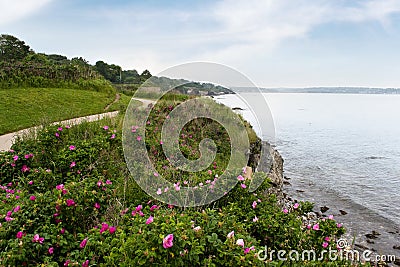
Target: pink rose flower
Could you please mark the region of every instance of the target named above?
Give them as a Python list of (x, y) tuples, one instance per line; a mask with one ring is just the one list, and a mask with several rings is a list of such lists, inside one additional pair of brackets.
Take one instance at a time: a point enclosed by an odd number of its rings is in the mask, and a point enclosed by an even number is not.
[(22, 238), (24, 234), (22, 233), (24, 232), (19, 231), (16, 235), (17, 238), (20, 239)]
[(80, 248), (84, 248), (87, 244), (87, 240), (88, 241), (86, 237), (80, 244)]
[(166, 250), (167, 249), (173, 246), (173, 238), (174, 238), (173, 234), (168, 234), (163, 240), (163, 246)]
[(75, 204), (74, 200), (72, 199), (67, 199), (66, 202), (67, 206), (74, 206)]
[(42, 244), (44, 240), (44, 238), (39, 236), (39, 234), (35, 234), (33, 238), (32, 242), (37, 243), (38, 243)]
[(228, 233), (227, 238), (233, 238), (234, 236), (234, 231), (230, 231), (232, 232)]
[(150, 217), (146, 220), (146, 224), (151, 224), (153, 222), (154, 218), (150, 215)]
[(60, 185), (56, 185), (56, 189), (59, 190), (60, 190), (64, 189), (64, 185), (62, 184), (58, 184)]
[(110, 234), (114, 234), (116, 230), (116, 227), (114, 226), (110, 227), (109, 228), (109, 232)]
[(153, 205), (150, 209), (151, 212), (159, 208), (157, 205)]
[(106, 223), (102, 223), (102, 226), (100, 230), (100, 234), (104, 232), (109, 229), (109, 225)]
[(29, 172), (30, 170), (30, 169), (27, 165), (23, 165), (21, 169), (22, 172)]
[(244, 247), (244, 240), (242, 239), (238, 239), (236, 243), (238, 246)]

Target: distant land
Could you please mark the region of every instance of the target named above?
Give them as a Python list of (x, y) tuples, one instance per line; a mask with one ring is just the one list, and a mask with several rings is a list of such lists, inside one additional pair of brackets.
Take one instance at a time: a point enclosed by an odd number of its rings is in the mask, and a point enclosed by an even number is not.
[(236, 87), (233, 91), (244, 92), (255, 92), (259, 90), (264, 93), (325, 93), (330, 94), (328, 93), (335, 94), (400, 94), (400, 88), (378, 88), (356, 87), (320, 87), (298, 88), (266, 88), (246, 87)]

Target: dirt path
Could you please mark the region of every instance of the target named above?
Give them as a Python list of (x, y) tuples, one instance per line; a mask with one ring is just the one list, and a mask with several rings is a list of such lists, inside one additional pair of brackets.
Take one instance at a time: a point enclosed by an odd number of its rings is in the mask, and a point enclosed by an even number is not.
[(142, 106), (145, 107), (149, 107), (147, 106), (151, 104), (154, 105), (156, 101), (147, 99), (138, 98), (134, 98), (132, 99), (137, 100), (143, 103)]
[(107, 111), (111, 106), (112, 105), (120, 100), (120, 95), (118, 92), (115, 97), (115, 100), (104, 108), (105, 111)]
[[(22, 137), (24, 135), (32, 132), (36, 132), (41, 126), (36, 126), (38, 127), (33, 127), (25, 129), (15, 132), (3, 135), (0, 136), (0, 151), (6, 151), (10, 149), (12, 145), (14, 140), (18, 137)], [(58, 124), (67, 125), (74, 125), (79, 124), (85, 121), (90, 122), (100, 120), (104, 118), (111, 118), (116, 116), (120, 111), (112, 111), (114, 112), (109, 112), (98, 114), (71, 119), (52, 123), (52, 125)], [(145, 99), (133, 98), (143, 103), (143, 107), (147, 107), (150, 104), (154, 104), (155, 102), (151, 100)], [(119, 101), (120, 95), (116, 93), (116, 98), (113, 103)], [(108, 109), (111, 104), (105, 108)]]

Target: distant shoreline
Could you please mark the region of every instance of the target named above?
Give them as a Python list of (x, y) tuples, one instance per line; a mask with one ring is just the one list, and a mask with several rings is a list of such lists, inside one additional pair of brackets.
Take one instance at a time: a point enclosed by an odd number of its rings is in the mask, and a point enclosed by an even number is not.
[(240, 87), (235, 87), (234, 90), (235, 92), (246, 93), (258, 92), (265, 93), (312, 93), (335, 94), (373, 94), (394, 95), (400, 95), (400, 88), (378, 88), (356, 87), (320, 87), (298, 88), (272, 88)]

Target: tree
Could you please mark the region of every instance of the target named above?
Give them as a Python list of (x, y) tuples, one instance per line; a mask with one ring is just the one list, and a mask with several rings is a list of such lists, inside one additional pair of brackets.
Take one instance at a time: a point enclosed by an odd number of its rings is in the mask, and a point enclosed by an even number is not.
[(11, 35), (3, 34), (1, 35), (0, 36), (0, 61), (16, 61), (21, 60), (27, 56), (31, 51), (29, 46), (25, 44), (26, 43)]
[(142, 81), (143, 82), (144, 82), (148, 79), (152, 77), (151, 73), (147, 69), (145, 70), (144, 70), (140, 76)]
[(114, 65), (115, 64), (110, 65), (102, 61), (97, 61), (95, 65), (95, 69), (108, 80), (114, 83), (119, 82), (120, 82), (120, 76), (122, 69), (120, 66)]
[(123, 83), (134, 84), (140, 84), (140, 76), (136, 70), (126, 70), (122, 71), (122, 81)]
[(24, 58), (24, 62), (29, 62), (41, 64), (45, 65), (49, 63), (50, 62), (48, 58), (45, 54), (39, 53), (37, 54), (30, 54), (28, 55)]
[(89, 66), (89, 62), (85, 59), (81, 57), (75, 57), (71, 59), (71, 63), (75, 65), (83, 66), (87, 66), (85, 67)]

